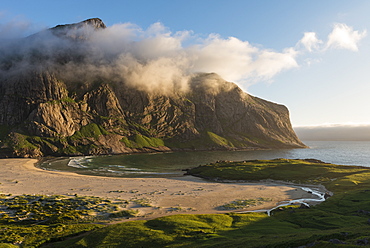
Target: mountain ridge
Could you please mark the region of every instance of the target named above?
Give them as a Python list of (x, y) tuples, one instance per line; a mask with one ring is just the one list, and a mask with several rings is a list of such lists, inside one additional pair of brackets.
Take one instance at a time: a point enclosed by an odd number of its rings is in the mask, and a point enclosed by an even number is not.
[[(0, 157), (72, 156), (179, 150), (253, 149), (305, 147), (295, 134), (290, 123), (288, 110), (285, 106), (266, 101), (243, 92), (236, 84), (225, 81), (215, 73), (200, 73), (189, 76), (186, 90), (173, 89), (169, 91), (162, 87), (163, 93), (138, 88), (126, 81), (113, 81), (99, 77), (88, 80), (83, 78), (79, 81), (65, 79), (62, 73), (70, 73), (59, 66), (72, 62), (83, 71), (85, 56), (73, 46), (55, 46), (58, 57), (29, 54), (27, 59), (37, 56), (36, 64), (18, 73), (12, 73), (12, 67), (2, 67), (2, 74), (0, 81)], [(74, 34), (86, 34), (86, 26), (92, 25), (93, 29), (104, 29), (105, 25), (100, 19), (94, 18), (80, 23), (58, 26), (49, 30), (61, 29), (57, 36), (67, 37), (69, 44), (84, 44), (87, 36), (70, 35), (71, 27)], [(18, 61), (6, 61), (7, 65), (19, 65)]]

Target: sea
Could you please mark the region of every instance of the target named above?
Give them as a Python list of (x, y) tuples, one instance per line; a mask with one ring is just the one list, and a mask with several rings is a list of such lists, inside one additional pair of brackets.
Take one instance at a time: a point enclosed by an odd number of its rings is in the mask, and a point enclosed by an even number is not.
[(65, 157), (48, 159), (40, 162), (37, 166), (47, 170), (62, 171), (66, 171), (89, 175), (119, 177), (176, 177), (183, 176), (186, 169), (206, 164), (213, 163), (220, 160), (235, 161), (282, 158), (291, 159), (317, 159), (329, 163), (344, 165), (359, 166), (370, 167), (370, 141), (302, 141), (310, 148), (266, 150), (249, 150), (227, 151), (205, 151), (183, 152), (153, 153), (101, 156)]

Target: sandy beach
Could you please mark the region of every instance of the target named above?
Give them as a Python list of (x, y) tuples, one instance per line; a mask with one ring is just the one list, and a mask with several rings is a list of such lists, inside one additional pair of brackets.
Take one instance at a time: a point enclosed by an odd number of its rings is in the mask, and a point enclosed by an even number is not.
[(271, 182), (261, 183), (221, 183), (211, 182), (192, 176), (188, 176), (173, 178), (120, 178), (89, 176), (65, 172), (47, 171), (35, 167), (36, 159), (0, 159), (0, 193), (5, 194), (19, 195), (23, 194), (66, 195), (95, 196), (112, 199), (124, 199), (130, 201), (137, 199), (144, 199), (150, 203), (151, 207), (142, 207), (131, 205), (130, 207), (139, 210), (141, 218), (151, 218), (166, 215), (184, 213), (198, 214), (232, 212), (228, 210), (220, 210), (219, 207), (238, 199), (248, 199), (267, 198), (272, 199), (257, 206), (247, 208), (247, 210), (272, 208), (282, 201), (303, 198), (312, 198), (312, 195), (292, 185), (285, 185)]

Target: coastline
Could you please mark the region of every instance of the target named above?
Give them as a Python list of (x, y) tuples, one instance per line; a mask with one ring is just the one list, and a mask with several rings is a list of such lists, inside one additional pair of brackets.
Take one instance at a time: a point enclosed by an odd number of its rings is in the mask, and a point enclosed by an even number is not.
[(272, 200), (248, 208), (247, 210), (269, 209), (275, 207), (281, 202), (304, 198), (312, 198), (312, 194), (308, 193), (297, 186), (273, 181), (255, 182), (229, 182), (225, 183), (208, 181), (197, 177), (187, 176), (172, 178), (120, 178), (83, 175), (70, 172), (48, 171), (35, 167), (36, 159), (15, 159), (0, 159), (0, 193), (16, 195), (29, 194), (83, 196), (93, 196), (112, 199), (124, 199), (130, 201), (137, 199), (147, 199), (152, 207), (135, 206), (131, 205), (132, 209), (139, 210), (140, 216), (134, 219), (144, 219), (173, 214), (208, 214), (215, 213), (236, 212), (241, 210), (220, 210), (220, 206), (239, 199), (250, 199), (267, 198)]

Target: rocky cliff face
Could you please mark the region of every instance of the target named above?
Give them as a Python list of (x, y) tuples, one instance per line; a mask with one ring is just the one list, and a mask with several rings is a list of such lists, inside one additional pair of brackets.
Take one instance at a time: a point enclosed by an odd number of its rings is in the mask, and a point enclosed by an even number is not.
[[(1, 62), (3, 74), (0, 78), (0, 156), (33, 157), (51, 155), (77, 155), (108, 154), (176, 150), (223, 149), (304, 147), (295, 134), (289, 120), (289, 113), (286, 107), (257, 98), (243, 92), (237, 85), (225, 81), (216, 74), (197, 74), (190, 79), (189, 90), (162, 94), (137, 89), (129, 84), (98, 80), (91, 82), (84, 82), (82, 86), (75, 82), (65, 81), (55, 66), (38, 66), (19, 72), (11, 73), (10, 67), (14, 62)], [(98, 19), (92, 19), (79, 24), (59, 26), (51, 30), (58, 35), (65, 36), (76, 30), (82, 25), (90, 25), (95, 30), (106, 26)], [(58, 62), (65, 63), (70, 59), (75, 60), (76, 56), (68, 57), (68, 50)], [(67, 36), (67, 40), (71, 38), (81, 40), (81, 36)], [(44, 58), (37, 56), (37, 62), (41, 63)]]

